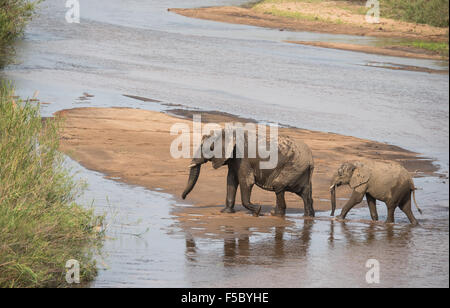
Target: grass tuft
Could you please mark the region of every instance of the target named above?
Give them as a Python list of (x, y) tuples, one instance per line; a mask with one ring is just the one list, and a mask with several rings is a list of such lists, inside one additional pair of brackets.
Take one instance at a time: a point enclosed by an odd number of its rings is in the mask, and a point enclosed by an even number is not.
[(11, 85), (3, 83), (0, 86), (0, 287), (63, 287), (68, 286), (65, 281), (65, 264), (70, 259), (79, 260), (81, 282), (89, 282), (96, 274), (96, 265), (93, 259), (93, 248), (101, 246), (102, 233), (97, 232), (96, 227), (102, 224), (103, 217), (95, 216), (92, 209), (86, 209), (73, 201), (82, 191), (83, 185), (74, 181), (70, 171), (64, 167), (64, 156), (58, 151), (61, 122), (57, 120), (41, 119), (39, 107), (35, 102), (21, 100), (15, 96)]
[(441, 42), (421, 41), (414, 41), (410, 42), (406, 42), (401, 44), (402, 45), (417, 48), (426, 50), (431, 51), (435, 53), (437, 53), (444, 57), (448, 58), (449, 54), (449, 46), (448, 42)]

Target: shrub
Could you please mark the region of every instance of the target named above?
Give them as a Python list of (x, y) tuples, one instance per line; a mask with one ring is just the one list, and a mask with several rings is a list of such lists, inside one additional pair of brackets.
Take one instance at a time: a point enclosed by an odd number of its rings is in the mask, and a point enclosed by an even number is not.
[(82, 189), (81, 185), (73, 180), (69, 170), (65, 168), (63, 155), (58, 152), (60, 121), (41, 118), (39, 108), (35, 102), (23, 101), (13, 97), (13, 90), (10, 85), (0, 84), (0, 287), (58, 287), (65, 286), (65, 264), (70, 258), (80, 261), (82, 281), (88, 281), (96, 275), (95, 262), (92, 257), (92, 248), (101, 244), (101, 238), (95, 227), (102, 223), (102, 218), (94, 215), (92, 209), (86, 209), (73, 202)]
[(14, 55), (14, 41), (22, 35), (28, 21), (31, 20), (37, 4), (43, 0), (28, 1), (30, 0), (0, 0), (0, 68), (9, 63)]
[(384, 17), (388, 17), (417, 23), (426, 24), (439, 27), (449, 27), (449, 0), (381, 0), (380, 3), (381, 15)]

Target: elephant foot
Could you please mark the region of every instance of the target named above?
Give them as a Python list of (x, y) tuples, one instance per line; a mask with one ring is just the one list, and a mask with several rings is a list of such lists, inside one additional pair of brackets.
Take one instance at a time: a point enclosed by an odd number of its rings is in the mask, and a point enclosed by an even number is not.
[(343, 221), (346, 219), (344, 218), (340, 215), (337, 216), (332, 219), (338, 221)]
[(304, 211), (304, 217), (315, 217), (315, 214), (314, 209), (306, 208)]
[(260, 215), (261, 210), (261, 206), (257, 206), (249, 205), (245, 206), (244, 204), (244, 206), (248, 211), (247, 213), (251, 214), (256, 217), (260, 216), (264, 216), (262, 215)]
[(283, 217), (285, 216), (285, 211), (277, 209), (273, 210), (272, 209), (271, 214), (272, 216)]
[(304, 215), (304, 217), (315, 217), (315, 213), (313, 212), (314, 213), (309, 212), (305, 212)]
[(253, 216), (255, 217), (262, 216), (264, 215), (260, 215), (261, 210), (261, 206), (259, 206), (257, 210), (253, 212)]
[(248, 213), (251, 214), (253, 214), (251, 215), (255, 217), (262, 216), (264, 215), (260, 214), (261, 210), (261, 206), (257, 207), (253, 207), (255, 208), (251, 207), (247, 209), (249, 210)]
[(235, 213), (235, 212), (234, 208), (228, 207), (226, 207), (219, 212), (224, 213)]

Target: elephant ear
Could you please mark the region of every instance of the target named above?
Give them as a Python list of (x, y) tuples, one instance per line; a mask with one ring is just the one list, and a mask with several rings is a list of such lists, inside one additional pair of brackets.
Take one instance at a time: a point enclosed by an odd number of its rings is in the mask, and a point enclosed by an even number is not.
[(217, 169), (226, 164), (226, 163), (229, 159), (233, 157), (235, 150), (236, 144), (236, 140), (232, 131), (231, 132), (227, 131), (223, 131), (222, 148), (223, 146), (222, 153), (222, 157), (218, 158), (214, 157), (212, 160), (212, 164), (214, 169)]
[(370, 178), (370, 171), (362, 166), (358, 166), (354, 171), (349, 183), (350, 187), (354, 189), (355, 188), (364, 184), (368, 182)]

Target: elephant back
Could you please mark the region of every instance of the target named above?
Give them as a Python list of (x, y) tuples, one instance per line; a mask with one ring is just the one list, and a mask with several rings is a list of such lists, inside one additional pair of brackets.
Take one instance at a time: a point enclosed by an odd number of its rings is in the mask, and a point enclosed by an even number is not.
[(256, 184), (262, 188), (275, 191), (290, 187), (297, 185), (298, 179), (305, 175), (309, 175), (314, 168), (314, 164), (311, 150), (309, 148), (306, 144), (301, 141), (292, 139), (292, 138), (285, 136), (279, 136), (278, 141), (279, 160), (276, 168), (269, 170), (261, 170), (259, 171), (266, 174), (257, 177)]
[(279, 154), (291, 160), (301, 159), (303, 163), (308, 163), (313, 164), (313, 158), (312, 153), (309, 147), (305, 143), (300, 140), (295, 140), (287, 136), (279, 136), (278, 141)]

